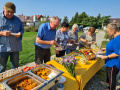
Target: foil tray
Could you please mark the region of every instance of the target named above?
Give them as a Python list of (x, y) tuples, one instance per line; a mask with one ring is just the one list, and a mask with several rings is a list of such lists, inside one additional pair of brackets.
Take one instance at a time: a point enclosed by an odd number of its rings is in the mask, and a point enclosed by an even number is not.
[[(39, 65), (39, 66), (28, 71), (28, 72), (41, 79), (47, 81), (45, 82), (49, 82), (54, 79), (62, 75), (63, 73), (64, 72), (57, 69), (52, 66), (45, 64), (41, 64), (43, 65)], [(51, 78), (48, 80), (46, 80), (42, 78), (36, 74), (34, 73), (41, 69), (44, 68), (45, 68), (52, 71), (51, 72), (48, 76)]]
[[(28, 72), (23, 72), (25, 73), (22, 73), (18, 75), (8, 79), (2, 82), (1, 83), (5, 86), (7, 90), (16, 90), (16, 84), (21, 81), (26, 79), (30, 79), (34, 82), (32, 83), (36, 83), (36, 86), (30, 90), (36, 90), (41, 87), (41, 88), (45, 86), (44, 83), (46, 81), (36, 78), (38, 77), (36, 77), (32, 75)], [(24, 90), (24, 89), (23, 88), (23, 90)]]

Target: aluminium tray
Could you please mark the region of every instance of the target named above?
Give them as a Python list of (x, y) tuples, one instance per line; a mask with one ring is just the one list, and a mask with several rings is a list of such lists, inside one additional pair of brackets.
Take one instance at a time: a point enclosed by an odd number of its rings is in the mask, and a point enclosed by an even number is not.
[[(48, 89), (57, 83), (58, 83), (60, 79), (60, 77), (65, 72), (61, 71), (53, 67), (54, 67), (46, 64), (39, 65), (39, 66), (28, 71), (30, 73), (39, 78), (46, 81), (44, 82), (46, 85), (45, 87), (47, 87), (47, 89)], [(37, 72), (38, 70), (42, 68), (46, 68), (52, 71), (51, 72), (50, 75), (52, 76), (50, 78), (49, 80), (46, 80), (37, 75), (37, 74), (34, 73)], [(49, 88), (48, 88), (49, 87)]]
[[(29, 72), (25, 72), (18, 75), (8, 79), (2, 82), (1, 82), (5, 87), (7, 90), (16, 90), (16, 86), (18, 82), (25, 80), (25, 79), (31, 79), (33, 83), (36, 83), (36, 86), (30, 90), (37, 90), (38, 89), (38, 90), (46, 85), (44, 85), (44, 82), (46, 82), (43, 80), (42, 79), (38, 79), (38, 78), (30, 74)], [(39, 88), (39, 89), (38, 88)]]

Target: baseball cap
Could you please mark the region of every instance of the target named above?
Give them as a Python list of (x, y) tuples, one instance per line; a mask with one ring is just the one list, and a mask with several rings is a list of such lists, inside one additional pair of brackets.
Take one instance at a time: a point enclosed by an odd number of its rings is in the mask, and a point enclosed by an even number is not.
[(3, 6), (7, 9), (5, 10), (12, 11), (15, 13), (16, 13), (16, 7), (12, 2), (8, 2)]

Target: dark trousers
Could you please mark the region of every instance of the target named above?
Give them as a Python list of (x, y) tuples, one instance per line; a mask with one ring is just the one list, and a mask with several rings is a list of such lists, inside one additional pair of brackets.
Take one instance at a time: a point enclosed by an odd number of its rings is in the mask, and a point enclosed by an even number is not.
[(57, 56), (55, 57), (60, 57), (65, 55), (65, 50), (63, 50), (58, 52), (60, 53), (55, 55)]
[(51, 60), (50, 59), (51, 54), (50, 49), (45, 49), (38, 46), (35, 46), (35, 63), (38, 65), (43, 63), (43, 59), (45, 64), (47, 62)]
[(112, 67), (107, 67), (106, 65), (106, 71), (107, 77), (107, 81), (109, 84), (109, 89), (111, 90), (115, 90), (116, 86), (116, 77), (119, 71), (116, 66), (116, 65)]
[(12, 65), (12, 68), (16, 68), (19, 67), (19, 52), (1, 52), (0, 55), (0, 73), (4, 72), (6, 70), (6, 66), (8, 59), (9, 55), (10, 57), (10, 61)]

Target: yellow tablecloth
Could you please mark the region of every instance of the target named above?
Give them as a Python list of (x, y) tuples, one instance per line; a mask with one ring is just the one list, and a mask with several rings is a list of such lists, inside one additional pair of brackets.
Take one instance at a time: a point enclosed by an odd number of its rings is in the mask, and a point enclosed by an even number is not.
[(80, 86), (80, 90), (84, 90), (83, 89), (86, 84), (91, 78), (91, 77), (95, 75), (95, 74), (104, 64), (104, 60), (98, 59), (96, 60), (88, 60), (86, 64), (84, 65), (81, 64), (79, 60), (78, 63), (75, 68), (76, 79), (78, 80)]
[(64, 90), (79, 90), (79, 86), (78, 82), (74, 77), (70, 76), (70, 75), (66, 69), (67, 68), (63, 68), (65, 67), (53, 60), (48, 62), (47, 63), (47, 64), (51, 64), (56, 68), (64, 72), (62, 75), (63, 76), (66, 78), (66, 82), (64, 84)]
[[(57, 68), (58, 69), (65, 72), (63, 75), (64, 76), (67, 78), (67, 82), (65, 84), (65, 90), (83, 90), (83, 89), (86, 84), (91, 78), (91, 76), (92, 78), (95, 74), (104, 64), (105, 63), (103, 59), (102, 61), (100, 58), (95, 59), (97, 60), (88, 60), (86, 64), (84, 65), (81, 64), (79, 60), (78, 63), (75, 68), (75, 74), (76, 80), (74, 77), (70, 76), (70, 73), (69, 75), (68, 71), (64, 68), (65, 67), (53, 60), (46, 63), (48, 64), (51, 64)], [(74, 54), (73, 53), (73, 52), (69, 54), (70, 55)], [(77, 58), (79, 58), (78, 56)]]

